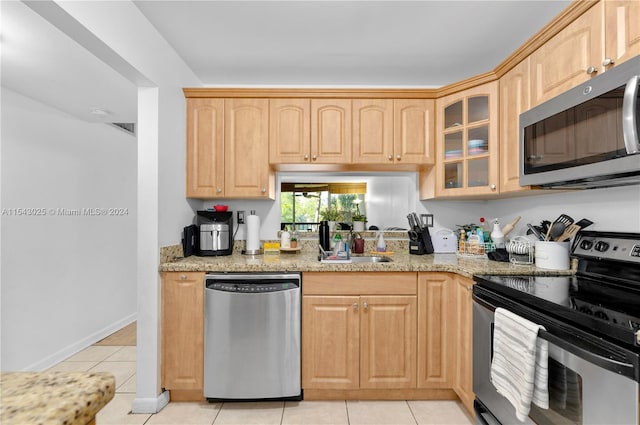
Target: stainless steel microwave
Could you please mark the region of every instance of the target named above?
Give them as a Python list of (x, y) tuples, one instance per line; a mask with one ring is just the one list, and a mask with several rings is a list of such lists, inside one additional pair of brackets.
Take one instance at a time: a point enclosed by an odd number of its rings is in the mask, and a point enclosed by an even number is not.
[(639, 86), (640, 82), (640, 55), (574, 88), (520, 115), (520, 184), (555, 188), (588, 188), (640, 184), (640, 144), (639, 140), (640, 110)]

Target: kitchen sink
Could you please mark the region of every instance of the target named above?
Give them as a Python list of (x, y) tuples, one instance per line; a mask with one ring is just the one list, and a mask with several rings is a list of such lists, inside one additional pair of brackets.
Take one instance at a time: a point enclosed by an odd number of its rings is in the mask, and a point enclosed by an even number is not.
[(352, 256), (351, 259), (352, 263), (380, 263), (393, 262), (393, 259), (385, 256)]
[(384, 263), (393, 262), (393, 259), (385, 256), (352, 256), (349, 260), (343, 259), (331, 259), (329, 258), (321, 260), (322, 263), (330, 264), (355, 263)]

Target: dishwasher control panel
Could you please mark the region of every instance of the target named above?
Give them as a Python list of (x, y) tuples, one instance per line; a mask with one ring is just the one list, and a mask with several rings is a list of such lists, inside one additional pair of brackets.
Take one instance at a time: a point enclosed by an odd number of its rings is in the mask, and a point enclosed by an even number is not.
[(295, 289), (299, 287), (298, 283), (292, 282), (281, 282), (275, 283), (271, 282), (249, 283), (225, 282), (215, 281), (210, 282), (208, 281), (206, 285), (207, 289), (227, 292), (250, 293), (260, 293), (284, 291), (286, 290)]

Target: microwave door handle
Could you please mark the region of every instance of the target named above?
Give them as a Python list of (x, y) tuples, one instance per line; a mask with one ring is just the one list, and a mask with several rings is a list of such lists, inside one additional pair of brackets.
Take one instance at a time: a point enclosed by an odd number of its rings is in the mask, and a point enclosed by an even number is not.
[(638, 99), (638, 92), (640, 81), (640, 75), (634, 76), (627, 82), (623, 98), (622, 119), (623, 135), (627, 154), (633, 154), (640, 153), (640, 143), (638, 135), (638, 127), (636, 119), (636, 110)]

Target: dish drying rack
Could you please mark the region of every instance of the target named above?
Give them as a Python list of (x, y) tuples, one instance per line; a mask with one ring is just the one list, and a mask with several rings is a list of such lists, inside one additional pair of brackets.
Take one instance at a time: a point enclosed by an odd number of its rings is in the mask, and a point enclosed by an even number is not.
[(532, 242), (529, 238), (522, 236), (518, 236), (506, 244), (506, 249), (509, 255), (509, 259), (512, 264), (524, 264), (526, 265), (534, 263), (534, 246)]

